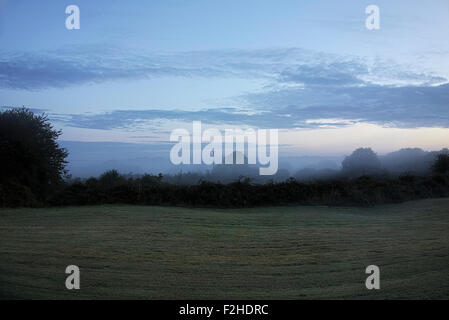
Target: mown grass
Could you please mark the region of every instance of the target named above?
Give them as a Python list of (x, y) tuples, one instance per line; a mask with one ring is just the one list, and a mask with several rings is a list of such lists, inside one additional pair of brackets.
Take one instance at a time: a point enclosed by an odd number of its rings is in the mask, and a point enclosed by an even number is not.
[[(449, 199), (435, 199), (369, 208), (285, 207), (243, 209), (191, 209), (167, 207), (123, 206), (119, 205), (41, 209), (22, 209), (0, 210), (0, 298), (127, 299), (294, 299), (326, 298), (335, 299), (449, 298)], [(65, 288), (65, 267), (73, 263), (81, 268), (81, 290), (71, 292)], [(377, 291), (365, 289), (365, 268), (373, 263), (381, 268), (381, 289)]]

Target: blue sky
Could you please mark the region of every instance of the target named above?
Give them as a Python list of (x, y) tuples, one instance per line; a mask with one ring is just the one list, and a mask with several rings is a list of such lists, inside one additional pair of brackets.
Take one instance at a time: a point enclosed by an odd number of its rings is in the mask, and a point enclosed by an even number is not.
[[(446, 147), (449, 140), (449, 4), (447, 0), (419, 1), (401, 0), (343, 1), (297, 0), (263, 1), (259, 0), (219, 1), (210, 0), (118, 1), (105, 0), (39, 1), (0, 0), (0, 106), (25, 106), (38, 110), (45, 110), (57, 127), (63, 129), (62, 140), (143, 143), (159, 143), (167, 141), (171, 130), (180, 127), (191, 128), (191, 121), (200, 120), (207, 125), (221, 128), (240, 126), (281, 129), (280, 144), (291, 146), (284, 151), (297, 154), (340, 155), (362, 146), (371, 146), (380, 153), (404, 147), (417, 146), (428, 150)], [(381, 30), (366, 30), (365, 25), (365, 8), (372, 3), (380, 7)], [(65, 7), (72, 4), (78, 5), (81, 13), (81, 30), (65, 29)]]

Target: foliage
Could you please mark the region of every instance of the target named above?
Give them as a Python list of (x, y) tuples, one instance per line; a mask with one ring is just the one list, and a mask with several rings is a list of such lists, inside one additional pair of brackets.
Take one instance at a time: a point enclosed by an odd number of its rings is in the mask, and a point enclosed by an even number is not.
[(363, 176), (353, 179), (344, 178), (301, 182), (291, 178), (282, 182), (259, 184), (255, 184), (243, 177), (232, 183), (224, 184), (206, 181), (191, 185), (184, 185), (162, 182), (162, 175), (154, 176), (148, 175), (138, 178), (119, 176), (114, 175), (114, 183), (100, 183), (101, 179), (90, 178), (84, 182), (79, 181), (69, 184), (51, 199), (50, 204), (59, 206), (74, 205), (117, 204), (168, 205), (198, 207), (249, 207), (300, 204), (307, 205), (358, 206), (368, 206), (378, 204), (394, 203), (417, 199), (449, 196), (449, 176), (419, 176), (405, 175), (397, 177)]
[[(65, 169), (67, 153), (65, 149), (59, 147), (57, 140), (61, 133), (53, 128), (45, 115), (37, 115), (25, 108), (21, 108), (0, 112), (0, 184), (3, 190), (0, 199), (0, 206), (13, 206), (30, 205), (30, 202), (43, 202), (62, 182), (67, 173)], [(16, 190), (20, 194), (17, 194), (12, 190)]]
[(344, 159), (342, 163), (342, 171), (350, 176), (359, 176), (379, 173), (381, 168), (381, 163), (375, 152), (373, 152), (371, 148), (360, 148), (355, 150), (352, 154)]
[(448, 174), (449, 172), (449, 154), (438, 154), (434, 163), (432, 166), (432, 169), (435, 174)]

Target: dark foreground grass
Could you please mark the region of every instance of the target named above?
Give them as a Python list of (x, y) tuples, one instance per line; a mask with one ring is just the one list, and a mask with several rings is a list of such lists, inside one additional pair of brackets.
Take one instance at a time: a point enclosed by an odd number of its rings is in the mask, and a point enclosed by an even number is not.
[[(369, 299), (392, 298), (449, 298), (449, 199), (438, 199), (369, 208), (287, 207), (246, 209), (191, 209), (164, 207), (124, 206), (105, 206), (34, 209), (0, 210), (0, 298), (62, 298), (85, 299), (90, 298), (187, 299), (259, 299), (346, 298)], [(381, 267), (381, 290), (371, 292), (365, 288), (365, 267), (372, 263)], [(72, 263), (81, 268), (81, 291), (65, 290), (65, 267)]]

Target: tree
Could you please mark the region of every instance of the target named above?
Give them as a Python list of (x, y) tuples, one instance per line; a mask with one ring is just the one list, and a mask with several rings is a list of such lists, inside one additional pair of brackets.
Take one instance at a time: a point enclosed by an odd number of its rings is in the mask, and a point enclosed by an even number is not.
[(343, 172), (349, 175), (353, 176), (357, 176), (373, 174), (379, 173), (381, 167), (381, 163), (375, 152), (373, 152), (371, 148), (359, 148), (350, 155), (345, 158), (342, 163), (342, 168)]
[[(3, 197), (3, 205), (9, 204), (8, 196), (15, 196), (9, 187), (21, 189), (23, 193), (32, 194), (36, 200), (41, 202), (67, 177), (66, 164), (67, 151), (59, 146), (57, 140), (61, 133), (52, 127), (45, 114), (37, 115), (25, 108), (17, 108), (0, 112), (0, 184), (5, 191), (10, 190), (9, 194)], [(20, 203), (20, 199), (15, 199), (14, 205), (26, 205), (29, 203)]]
[(105, 172), (100, 176), (98, 180), (99, 180), (100, 184), (110, 187), (118, 185), (125, 182), (126, 180), (125, 178), (120, 175), (118, 171), (114, 169)]
[(445, 154), (443, 153), (437, 155), (434, 163), (432, 166), (432, 171), (436, 174), (445, 174), (449, 173), (449, 154)]

